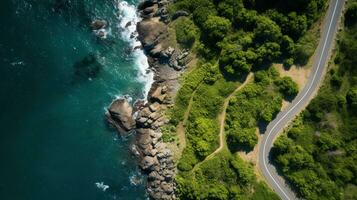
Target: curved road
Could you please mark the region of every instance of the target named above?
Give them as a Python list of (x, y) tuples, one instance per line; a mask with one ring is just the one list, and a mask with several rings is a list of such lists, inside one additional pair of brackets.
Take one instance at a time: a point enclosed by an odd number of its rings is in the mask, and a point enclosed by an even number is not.
[(259, 166), (267, 182), (283, 200), (290, 200), (297, 199), (295, 194), (286, 183), (284, 179), (280, 176), (278, 174), (275, 167), (270, 163), (269, 156), (270, 151), (273, 146), (274, 141), (285, 126), (297, 115), (302, 111), (312, 98), (315, 93), (318, 89), (328, 62), (330, 52), (333, 47), (334, 40), (338, 27), (339, 21), (341, 17), (345, 0), (331, 0), (329, 6), (324, 22), (322, 36), (319, 43), (313, 64), (313, 67), (308, 81), (306, 85), (289, 106), (285, 110), (278, 114), (276, 118), (268, 125), (261, 144), (259, 154)]

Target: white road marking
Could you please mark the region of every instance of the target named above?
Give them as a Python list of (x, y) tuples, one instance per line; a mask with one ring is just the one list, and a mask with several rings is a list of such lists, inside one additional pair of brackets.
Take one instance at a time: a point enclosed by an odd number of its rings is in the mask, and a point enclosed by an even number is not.
[(268, 174), (274, 182), (276, 186), (277, 186), (287, 199), (287, 200), (291, 200), (290, 199), (288, 196), (280, 186), (278, 183), (270, 173), (266, 164), (265, 154), (267, 142), (271, 134), (278, 124), (302, 101), (306, 96), (307, 95), (314, 84), (315, 79), (320, 67), (325, 50), (332, 24), (335, 14), (339, 0), (337, 0), (335, 5), (333, 13), (331, 19), (328, 29), (328, 30), (324, 43), (322, 51), (318, 64), (317, 68), (312, 79), (311, 84), (306, 92), (300, 100), (289, 110), (287, 112), (273, 127), (268, 134), (267, 138), (264, 143), (263, 148), (263, 164), (265, 168), (265, 169), (268, 173)]

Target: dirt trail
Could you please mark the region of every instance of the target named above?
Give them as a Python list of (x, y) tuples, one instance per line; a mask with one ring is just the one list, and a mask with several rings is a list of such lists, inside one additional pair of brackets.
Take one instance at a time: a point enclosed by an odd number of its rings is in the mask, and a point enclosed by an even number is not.
[(182, 121), (180, 122), (179, 123), (176, 131), (177, 133), (178, 138), (180, 142), (182, 150), (184, 149), (186, 145), (185, 130), (185, 126), (187, 122), (190, 112), (192, 107), (193, 99), (198, 88), (198, 86), (191, 95), (188, 105), (188, 106), (184, 114), (184, 117)]
[(224, 126), (225, 128), (226, 111), (228, 107), (230, 99), (240, 90), (244, 87), (250, 82), (252, 81), (253, 77), (253, 72), (249, 73), (245, 80), (243, 84), (236, 88), (225, 100), (223, 105), (222, 112), (218, 117), (220, 125), (220, 130), (219, 134), (220, 142), (219, 146), (214, 152), (209, 155), (201, 162), (195, 165), (195, 166), (192, 171), (193, 171), (200, 165), (204, 162), (210, 159), (220, 152), (222, 149), (226, 147), (225, 135), (224, 132), (225, 134)]

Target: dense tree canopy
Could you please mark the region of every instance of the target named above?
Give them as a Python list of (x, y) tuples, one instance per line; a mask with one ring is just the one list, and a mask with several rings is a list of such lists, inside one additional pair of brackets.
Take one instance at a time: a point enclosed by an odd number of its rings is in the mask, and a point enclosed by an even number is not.
[(215, 42), (217, 42), (223, 39), (228, 33), (231, 26), (231, 24), (229, 20), (222, 17), (209, 15), (205, 22), (203, 28), (207, 35), (210, 41)]
[(338, 49), (335, 60), (335, 65), (330, 65), (331, 70), (326, 79), (318, 94), (311, 102), (307, 108), (299, 118), (293, 123), (293, 127), (288, 130), (287, 134), (278, 138), (274, 145), (273, 154), (274, 160), (282, 171), (284, 175), (303, 198), (312, 200), (323, 199), (335, 200), (348, 199), (356, 199), (357, 195), (357, 119), (357, 74), (355, 68), (357, 64), (356, 54), (357, 28), (353, 21), (347, 21), (354, 17), (348, 18), (353, 14), (348, 12), (355, 9), (356, 1), (348, 2), (346, 17), (347, 22), (344, 31), (340, 35)]
[(287, 97), (292, 97), (296, 96), (299, 91), (298, 89), (298, 85), (289, 77), (284, 77), (281, 79), (276, 81), (276, 83), (278, 86), (280, 91)]
[[(176, 38), (180, 45), (195, 52), (199, 61), (196, 68), (184, 76), (182, 86), (176, 98), (174, 107), (171, 114), (171, 123), (175, 126), (181, 121), (187, 110), (187, 106), (191, 101), (191, 108), (184, 129), (186, 136), (186, 145), (177, 166), (180, 172), (177, 178), (177, 194), (180, 199), (244, 199), (261, 200), (265, 199), (274, 200), (279, 199), (266, 185), (257, 181), (252, 166), (242, 160), (235, 153), (239, 150), (251, 151), (258, 142), (257, 127), (269, 123), (281, 109), (283, 97), (296, 95), (298, 87), (289, 79), (280, 77), (278, 72), (272, 67), (273, 63), (279, 63), (283, 62), (286, 67), (295, 64), (305, 64), (316, 48), (316, 36), (309, 32), (312, 24), (322, 15), (326, 0), (298, 0), (294, 1), (276, 0), (177, 0), (168, 8), (172, 15), (179, 10), (187, 11), (190, 15), (186, 17), (180, 17), (174, 21), (176, 34)], [(217, 154), (207, 157), (219, 147), (219, 126), (217, 118), (221, 112), (225, 100), (236, 89), (239, 82), (252, 70), (255, 74), (254, 81), (248, 84), (231, 98), (229, 102), (225, 124), (225, 131), (228, 148), (224, 148)], [(284, 147), (286, 152), (295, 152), (299, 154), (281, 156), (282, 163), (291, 162), (297, 162), (296, 167), (304, 167), (314, 163), (314, 156), (302, 145), (296, 144), (290, 139), (291, 149)], [(335, 148), (329, 136), (325, 134), (319, 143), (327, 148)], [(302, 173), (292, 177), (296, 184), (303, 184), (307, 183), (304, 178), (306, 174)], [(306, 192), (311, 193), (315, 187), (326, 188), (332, 186), (327, 184), (323, 185), (317, 183)], [(313, 171), (311, 178), (319, 174)], [(339, 101), (333, 101), (334, 106)]]

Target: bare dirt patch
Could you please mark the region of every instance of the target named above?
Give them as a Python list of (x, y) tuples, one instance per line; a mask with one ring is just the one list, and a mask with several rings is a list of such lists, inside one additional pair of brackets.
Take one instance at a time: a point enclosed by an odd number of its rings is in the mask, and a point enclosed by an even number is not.
[(251, 152), (244, 152), (242, 151), (238, 152), (239, 156), (246, 162), (253, 164), (254, 168), (254, 171), (258, 180), (259, 181), (263, 181), (265, 180), (259, 168), (258, 161), (259, 163), (259, 148), (262, 141), (262, 136), (260, 133), (258, 127), (256, 130), (256, 134), (258, 137), (258, 143)]
[(307, 67), (299, 67), (295, 65), (291, 66), (288, 70), (283, 68), (282, 64), (275, 64), (274, 66), (277, 71), (278, 69), (278, 71), (282, 77), (287, 76), (291, 77), (298, 85), (300, 90), (303, 88), (308, 80), (309, 75), (311, 71), (311, 68)]

